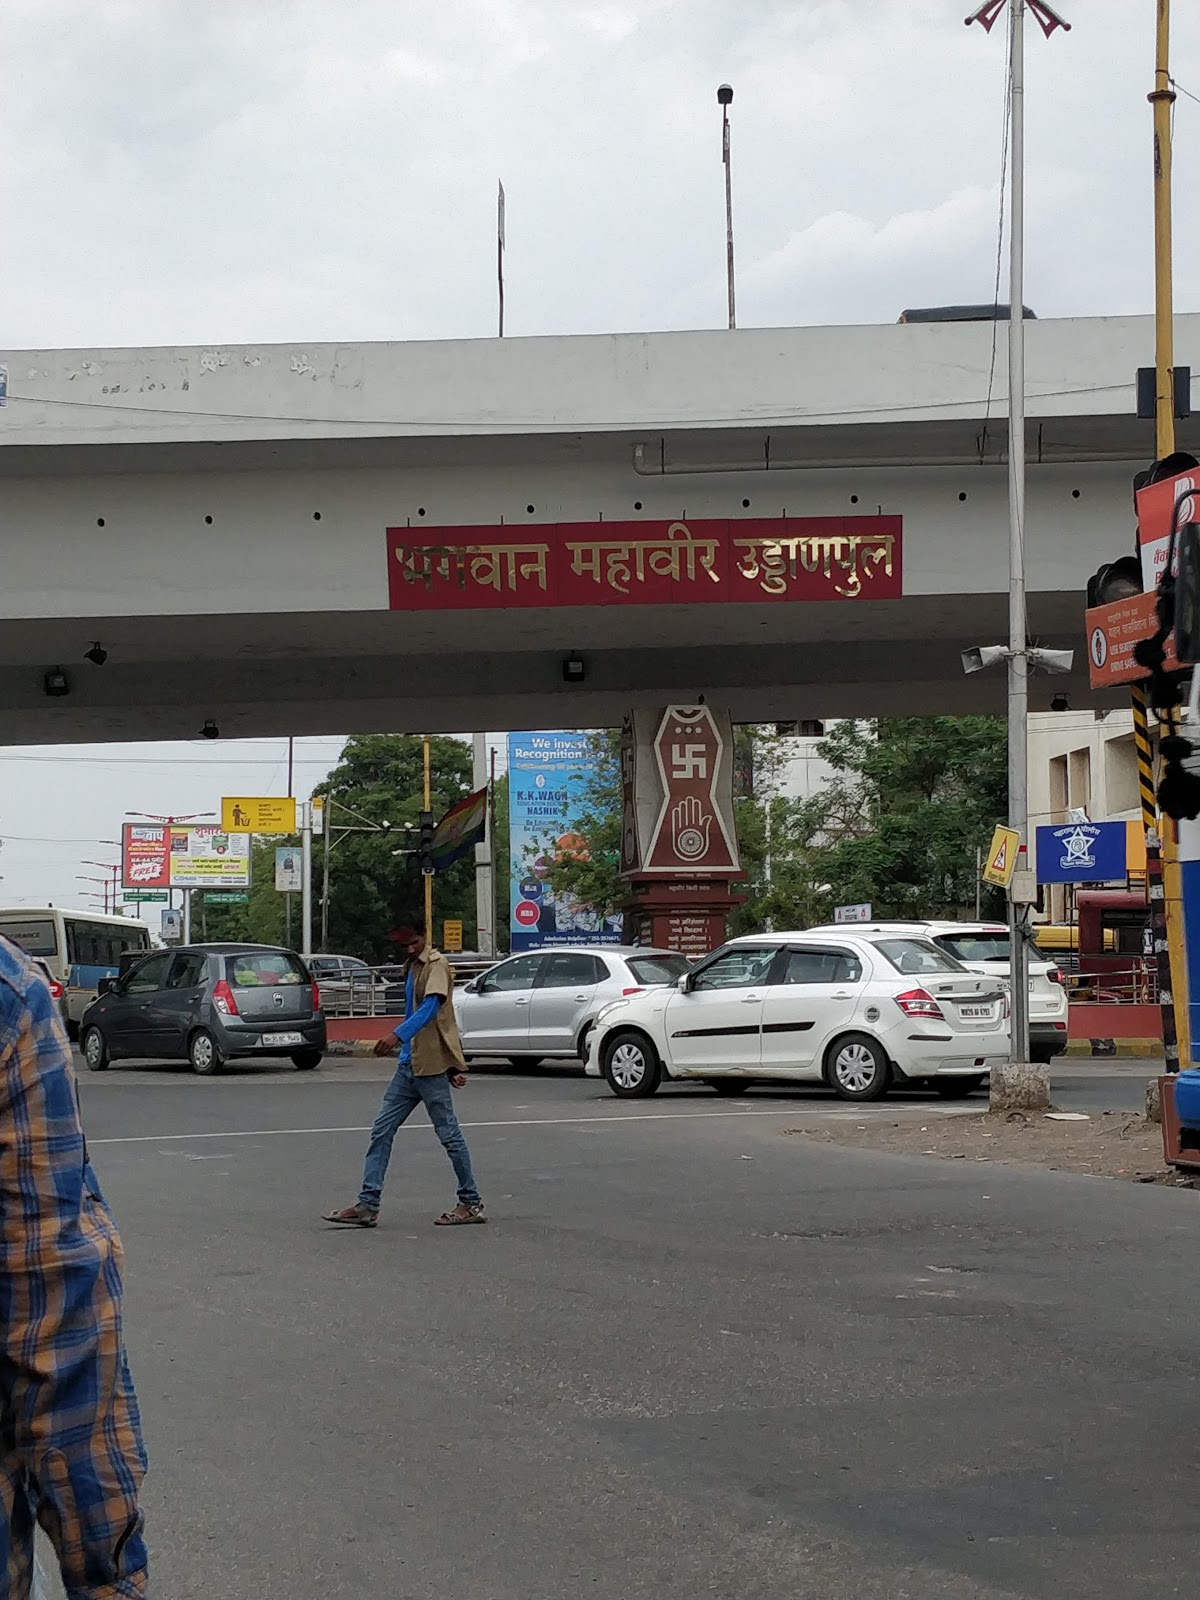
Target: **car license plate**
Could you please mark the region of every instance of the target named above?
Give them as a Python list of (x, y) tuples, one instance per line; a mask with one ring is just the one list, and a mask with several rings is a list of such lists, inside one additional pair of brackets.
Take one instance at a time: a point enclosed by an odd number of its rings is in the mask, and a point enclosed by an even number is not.
[(993, 1007), (989, 1005), (963, 1005), (959, 1008), (961, 1017), (968, 1020), (981, 1020), (990, 1019), (993, 1014)]
[(299, 1032), (275, 1032), (267, 1034), (266, 1038), (273, 1044), (292, 1046), (297, 1046), (303, 1043), (303, 1035)]

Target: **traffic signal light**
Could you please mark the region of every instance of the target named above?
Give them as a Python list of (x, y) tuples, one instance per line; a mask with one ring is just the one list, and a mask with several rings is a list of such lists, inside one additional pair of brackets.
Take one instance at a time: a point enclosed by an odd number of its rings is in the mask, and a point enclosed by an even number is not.
[[(1185, 671), (1166, 669), (1167, 641), (1174, 635), (1177, 661), (1188, 663), (1197, 660), (1191, 649), (1200, 621), (1200, 549), (1193, 526), (1179, 527), (1179, 517), (1188, 497), (1176, 495), (1172, 509), (1169, 547), (1157, 585), (1157, 632), (1134, 645), (1134, 659), (1149, 672), (1148, 701), (1163, 718), (1165, 733), (1158, 744), (1162, 767), (1157, 796), (1161, 810), (1173, 819), (1193, 819), (1200, 815), (1200, 777), (1184, 764), (1195, 756), (1194, 743), (1177, 732), (1173, 712), (1182, 702)], [(1195, 470), (1199, 464), (1188, 452), (1174, 452), (1134, 478), (1135, 501), (1138, 491)]]
[(1112, 603), (1142, 593), (1143, 587), (1140, 558), (1135, 555), (1128, 555), (1101, 566), (1088, 580), (1086, 604), (1088, 609)]
[(420, 831), (418, 853), (421, 873), (426, 876), (432, 876), (435, 870), (433, 862), (432, 849), (434, 834), (434, 816), (432, 811), (422, 810), (419, 815), (419, 825)]

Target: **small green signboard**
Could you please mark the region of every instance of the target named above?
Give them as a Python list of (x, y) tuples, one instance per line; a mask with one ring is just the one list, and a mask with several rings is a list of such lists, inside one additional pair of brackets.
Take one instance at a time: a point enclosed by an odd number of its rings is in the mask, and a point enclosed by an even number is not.
[(245, 904), (249, 901), (249, 892), (229, 891), (206, 891), (204, 896), (206, 903)]
[(124, 890), (121, 895), (126, 903), (169, 903), (169, 890)]

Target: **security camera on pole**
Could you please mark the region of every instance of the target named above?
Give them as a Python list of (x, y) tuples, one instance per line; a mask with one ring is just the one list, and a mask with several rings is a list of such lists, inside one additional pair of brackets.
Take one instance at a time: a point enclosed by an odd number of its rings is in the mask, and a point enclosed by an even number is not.
[[(1043, 0), (1007, 0), (1010, 7), (1010, 269), (1008, 339), (1009, 395), (1009, 639), (1007, 647), (987, 647), (963, 653), (964, 671), (976, 671), (1002, 658), (1008, 665), (1008, 712), (1009, 827), (1018, 837), (1022, 854), (1028, 837), (1028, 677), (1030, 670), (1069, 671), (1072, 653), (1031, 649), (1026, 638), (1026, 593), (1024, 559), (1025, 441), (1023, 254), (1024, 21), (1027, 8), (1047, 35), (1070, 26)], [(1049, 1074), (1046, 1067), (1029, 1062), (1027, 908), (1037, 899), (1036, 874), (1020, 856), (1008, 884), (1012, 1016), (1010, 1062), (991, 1074), (991, 1108), (1042, 1107), (1049, 1105)], [(979, 22), (989, 33), (1002, 12), (1006, 0), (986, 0), (965, 22)]]

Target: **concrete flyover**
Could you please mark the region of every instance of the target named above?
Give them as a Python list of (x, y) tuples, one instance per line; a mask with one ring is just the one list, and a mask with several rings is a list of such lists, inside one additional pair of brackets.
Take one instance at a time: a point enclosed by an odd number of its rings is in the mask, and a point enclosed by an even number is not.
[[(394, 344), (3, 352), (9, 395), (0, 421), (0, 743), (192, 736), (211, 717), (225, 735), (612, 724), (627, 705), (706, 696), (741, 719), (1000, 710), (1002, 673), (962, 677), (957, 653), (965, 644), (1000, 641), (1006, 630), (1005, 336), (990, 325), (894, 325)], [(1028, 328), (1030, 625), (1043, 644), (1082, 649), (1082, 587), (1088, 572), (1131, 541), (1130, 474), (1152, 455), (1152, 427), (1134, 419), (1134, 371), (1153, 357), (1149, 318), (1031, 322)], [(568, 541), (652, 543), (687, 537), (720, 558), (690, 586), (618, 576), (589, 553), (566, 582)], [(462, 543), (487, 551), (500, 538), (551, 551), (565, 581), (475, 586), (465, 611)], [(896, 530), (887, 558), (840, 586), (804, 541), (838, 531)], [(734, 570), (741, 536), (781, 526), (793, 538), (791, 574), (774, 595)], [(1177, 359), (1200, 367), (1200, 315), (1177, 318)], [(413, 546), (450, 550), (449, 567), (415, 576)], [(564, 684), (560, 662), (570, 653), (585, 660), (585, 682)], [(47, 698), (44, 673), (64, 669), (70, 692)], [(1078, 704), (1089, 703), (1083, 666), (1065, 686)], [(1200, 421), (1181, 424), (1180, 445), (1200, 450)], [(82, 659), (95, 640), (109, 653), (102, 669)]]

